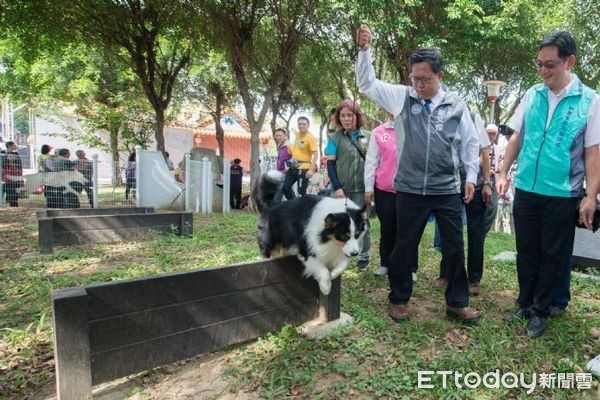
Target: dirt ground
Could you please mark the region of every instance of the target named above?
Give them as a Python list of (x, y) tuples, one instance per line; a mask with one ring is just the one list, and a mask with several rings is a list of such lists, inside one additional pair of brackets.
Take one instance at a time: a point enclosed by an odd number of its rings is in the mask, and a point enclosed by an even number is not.
[(3, 257), (0, 257), (0, 272), (5, 262), (21, 258), (24, 253), (38, 250), (31, 245), (35, 245), (37, 240), (37, 230), (28, 230), (27, 227), (36, 222), (35, 210), (20, 208), (0, 208), (0, 253)]
[[(97, 400), (118, 400), (126, 398), (130, 400), (231, 400), (247, 400), (259, 398), (257, 393), (247, 393), (243, 391), (231, 392), (229, 385), (223, 378), (223, 371), (229, 359), (229, 352), (218, 352), (175, 363), (133, 376), (94, 387), (93, 398)], [(51, 382), (33, 398), (36, 400), (55, 400), (55, 383)]]

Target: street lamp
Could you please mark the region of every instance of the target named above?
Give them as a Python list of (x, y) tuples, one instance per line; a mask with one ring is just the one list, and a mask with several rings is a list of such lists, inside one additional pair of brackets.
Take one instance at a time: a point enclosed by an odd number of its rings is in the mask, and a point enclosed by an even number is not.
[(487, 90), (487, 96), (490, 103), (490, 113), (489, 117), (488, 124), (493, 123), (494, 115), (495, 103), (500, 94), (500, 88), (506, 84), (506, 82), (498, 80), (488, 80), (483, 82), (483, 86), (485, 86)]

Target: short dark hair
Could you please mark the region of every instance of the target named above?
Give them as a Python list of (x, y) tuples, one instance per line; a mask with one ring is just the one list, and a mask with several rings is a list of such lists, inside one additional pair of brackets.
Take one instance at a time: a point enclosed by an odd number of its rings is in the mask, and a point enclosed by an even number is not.
[(330, 115), (335, 115), (336, 111), (336, 108), (334, 108), (336, 107), (332, 108), (329, 115), (332, 116)]
[(46, 144), (45, 144), (41, 146), (41, 154), (48, 154), (52, 148), (50, 145)]
[(556, 46), (558, 49), (558, 55), (561, 59), (569, 57), (571, 55), (576, 55), (577, 50), (575, 41), (572, 35), (569, 31), (563, 30), (554, 31), (543, 38), (540, 44), (539, 49), (540, 50), (545, 47), (552, 46)]
[(237, 158), (236, 157), (233, 161), (234, 164), (239, 164), (241, 163), (241, 159)]
[(436, 48), (419, 48), (409, 56), (409, 60), (410, 68), (415, 64), (425, 62), (429, 63), (433, 72), (438, 73), (442, 71), (443, 67), (443, 58), (442, 54), (440, 50)]
[(349, 108), (355, 113), (357, 122), (357, 129), (363, 126), (362, 110), (358, 104), (354, 101), (346, 99), (340, 102), (336, 108), (335, 118), (337, 125), (342, 126), (340, 119), (340, 113), (343, 108)]
[(66, 157), (66, 156), (70, 155), (70, 151), (66, 148), (62, 148), (58, 150), (58, 155), (62, 157)]
[(302, 120), (306, 121), (309, 126), (310, 124), (310, 122), (308, 118), (304, 116), (300, 116), (299, 118), (298, 116), (297, 122), (300, 122)]
[(5, 142), (6, 149), (7, 148), (11, 147), (16, 144), (15, 143), (14, 141), (13, 141), (9, 141)]
[(279, 131), (285, 133), (283, 134), (287, 136), (287, 132), (285, 128), (283, 128), (279, 127), (281, 128), (276, 128), (274, 132), (275, 133)]

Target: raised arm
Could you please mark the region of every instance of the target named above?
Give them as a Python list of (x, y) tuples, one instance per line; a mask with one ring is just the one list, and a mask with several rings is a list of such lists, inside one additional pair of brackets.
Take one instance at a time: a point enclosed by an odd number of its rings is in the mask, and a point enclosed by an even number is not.
[(404, 105), (406, 94), (408, 87), (403, 85), (397, 85), (386, 83), (376, 79), (372, 63), (370, 48), (371, 38), (371, 32), (366, 26), (361, 25), (358, 32), (358, 43), (361, 49), (358, 53), (356, 64), (356, 77), (359, 90), (364, 94), (369, 97), (390, 113), (396, 116), (401, 112)]

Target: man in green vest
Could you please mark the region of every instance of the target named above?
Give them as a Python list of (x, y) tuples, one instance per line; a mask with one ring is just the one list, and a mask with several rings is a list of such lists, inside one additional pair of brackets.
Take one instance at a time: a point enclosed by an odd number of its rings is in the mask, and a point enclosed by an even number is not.
[[(544, 83), (535, 85), (527, 91), (510, 124), (514, 131), (506, 150), (497, 188), (500, 196), (504, 195), (507, 185), (507, 174), (513, 162), (517, 161), (515, 180), (514, 217), (517, 253), (517, 271), (519, 284), (518, 309), (505, 319), (509, 322), (528, 317), (527, 332), (530, 337), (539, 337), (546, 331), (554, 297), (568, 295), (569, 272), (564, 262), (573, 249), (574, 226), (578, 200), (582, 197), (578, 214), (580, 222), (590, 229), (596, 206), (596, 197), (600, 188), (600, 100), (598, 94), (584, 85), (572, 71), (576, 58), (576, 43), (568, 31), (555, 31), (542, 40), (535, 65)], [(584, 193), (584, 177), (586, 184)]]

